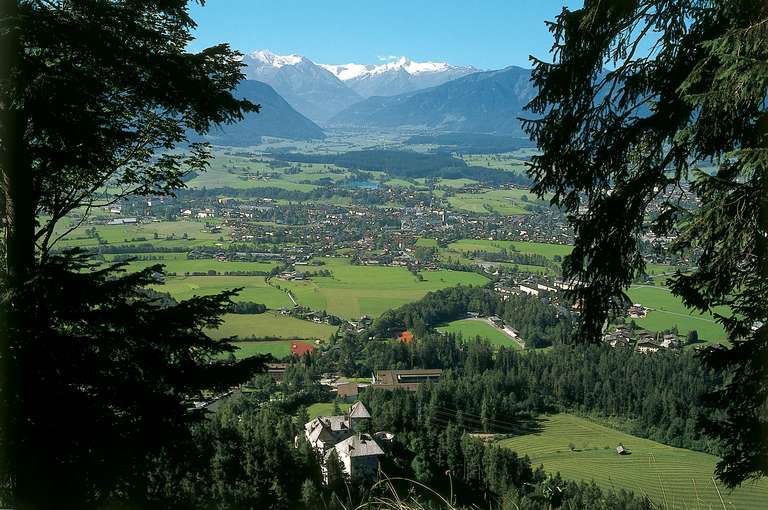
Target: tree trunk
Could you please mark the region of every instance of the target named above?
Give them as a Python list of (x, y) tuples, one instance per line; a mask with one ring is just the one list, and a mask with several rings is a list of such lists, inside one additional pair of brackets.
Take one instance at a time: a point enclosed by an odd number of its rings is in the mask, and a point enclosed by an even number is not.
[(25, 481), (19, 463), (18, 451), (20, 435), (19, 424), (24, 421), (18, 409), (21, 367), (18, 359), (14, 359), (15, 346), (24, 338), (27, 326), (35, 320), (29, 314), (23, 298), (25, 284), (32, 274), (35, 263), (35, 207), (33, 197), (33, 176), (27, 164), (23, 147), (24, 125), (20, 102), (14, 100), (20, 51), (20, 32), (16, 0), (0, 0), (0, 115), (0, 170), (2, 174), (3, 210), (2, 225), (4, 232), (4, 258), (0, 273), (3, 277), (0, 305), (0, 435), (0, 448), (3, 452), (0, 468), (0, 489), (9, 489), (8, 483), (14, 486), (16, 494), (6, 494), (12, 500), (4, 502), (23, 507)]

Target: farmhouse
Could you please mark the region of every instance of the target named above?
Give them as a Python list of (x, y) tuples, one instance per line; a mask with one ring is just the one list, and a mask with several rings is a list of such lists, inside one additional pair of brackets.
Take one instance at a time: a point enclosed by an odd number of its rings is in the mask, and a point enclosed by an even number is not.
[(267, 374), (271, 376), (276, 382), (280, 382), (283, 380), (285, 371), (288, 366), (288, 363), (267, 363), (266, 366), (267, 370)]
[(673, 334), (665, 334), (661, 343), (661, 347), (674, 349), (679, 347), (679, 341), (677, 335)]
[(654, 353), (660, 350), (661, 346), (654, 341), (650, 340), (639, 340), (636, 345), (636, 351), (643, 353)]

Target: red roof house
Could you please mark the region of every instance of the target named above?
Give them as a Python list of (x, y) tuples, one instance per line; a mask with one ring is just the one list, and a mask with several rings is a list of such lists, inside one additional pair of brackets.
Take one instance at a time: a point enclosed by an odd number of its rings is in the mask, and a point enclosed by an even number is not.
[(315, 346), (309, 343), (300, 341), (294, 341), (291, 345), (291, 352), (295, 355), (301, 357), (306, 353), (313, 353), (315, 350)]
[(414, 337), (412, 333), (408, 331), (405, 331), (400, 334), (399, 339), (402, 343), (409, 344), (413, 342)]

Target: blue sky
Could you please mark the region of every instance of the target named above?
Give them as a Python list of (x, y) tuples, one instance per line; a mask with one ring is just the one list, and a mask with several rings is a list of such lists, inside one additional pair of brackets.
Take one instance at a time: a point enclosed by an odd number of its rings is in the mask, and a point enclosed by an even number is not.
[(221, 42), (227, 42), (234, 48), (246, 52), (259, 49), (268, 49), (277, 54), (299, 53), (319, 63), (376, 63), (388, 57), (405, 55), (414, 60), (446, 61), (459, 65), (471, 65), (483, 69), (494, 69), (512, 65), (530, 67), (528, 56), (546, 57), (553, 41), (543, 21), (553, 19), (565, 5), (576, 9), (582, 2), (546, 0), (523, 1), (519, 0), (386, 0), (207, 0), (205, 7), (194, 6), (190, 11), (198, 24), (191, 50), (197, 50)]

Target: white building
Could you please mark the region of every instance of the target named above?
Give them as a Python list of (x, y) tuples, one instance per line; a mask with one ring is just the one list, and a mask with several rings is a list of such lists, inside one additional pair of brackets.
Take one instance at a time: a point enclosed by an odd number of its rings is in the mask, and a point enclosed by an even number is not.
[(335, 445), (334, 449), (326, 454), (326, 463), (334, 450), (346, 475), (352, 478), (370, 478), (375, 476), (378, 470), (379, 458), (385, 453), (371, 435), (362, 433), (354, 435)]

